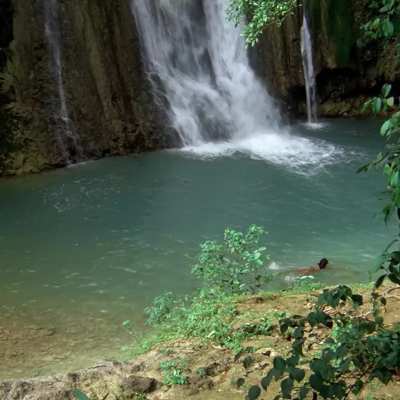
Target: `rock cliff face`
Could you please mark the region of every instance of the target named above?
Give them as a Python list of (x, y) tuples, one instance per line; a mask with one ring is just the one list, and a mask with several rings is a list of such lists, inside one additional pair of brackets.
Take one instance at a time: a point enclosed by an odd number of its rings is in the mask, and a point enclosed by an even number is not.
[[(1, 137), (6, 143), (0, 149), (0, 174), (13, 174), (33, 172), (91, 158), (157, 149), (171, 145), (170, 138), (160, 129), (163, 117), (153, 101), (149, 83), (144, 73), (134, 19), (129, 8), (129, 1), (73, 0), (65, 1), (42, 0), (38, 1), (14, 0), (13, 40), (7, 51), (8, 59), (7, 65), (2, 65), (3, 90), (7, 96), (7, 102), (3, 98), (1, 114), (12, 117), (13, 125), (0, 120)], [(68, 109), (68, 122), (60, 110), (61, 106), (60, 89)], [(52, 48), (49, 41), (49, 30), (55, 41)], [(75, 131), (76, 141), (66, 129)], [(2, 9), (8, 1), (0, 0)], [(52, 3), (57, 8), (48, 10)]]
[[(155, 102), (143, 67), (138, 35), (128, 0), (101, 1), (96, 0), (0, 0), (0, 175), (34, 172), (92, 158), (158, 149), (176, 145), (176, 135), (168, 133), (165, 115)], [(376, 43), (361, 51), (357, 45), (361, 25), (368, 17), (367, 0), (308, 0), (306, 4), (313, 36), (319, 98), (319, 113), (324, 116), (345, 116), (358, 115), (367, 96), (377, 93), (384, 82), (396, 82), (395, 89), (400, 87), (400, 72), (393, 60), (395, 56), (395, 42), (384, 49)], [(305, 115), (305, 88), (300, 46), (300, 29), (303, 12), (300, 8), (280, 26), (269, 27), (255, 52), (255, 63), (260, 74), (266, 81), (272, 94), (294, 115)]]
[[(308, 0), (305, 4), (311, 24), (319, 100), (319, 115), (334, 117), (360, 115), (362, 106), (367, 96), (378, 93), (384, 82), (400, 82), (400, 70), (393, 61), (395, 44), (391, 44), (385, 49), (376, 42), (361, 50), (356, 44), (361, 35), (361, 26), (368, 20), (368, 0)], [(301, 41), (300, 32), (303, 11), (300, 7), (296, 12), (286, 18), (282, 26), (269, 26), (257, 48), (258, 60), (257, 68), (260, 74), (265, 78), (272, 93), (295, 115), (305, 115), (305, 88), (301, 52)]]

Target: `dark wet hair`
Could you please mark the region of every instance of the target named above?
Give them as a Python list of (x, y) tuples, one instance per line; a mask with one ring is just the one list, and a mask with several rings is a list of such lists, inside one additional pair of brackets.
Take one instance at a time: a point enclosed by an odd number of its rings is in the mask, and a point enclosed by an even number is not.
[(329, 262), (328, 263), (328, 259), (324, 258), (319, 261), (318, 265), (321, 270), (324, 269), (325, 269)]

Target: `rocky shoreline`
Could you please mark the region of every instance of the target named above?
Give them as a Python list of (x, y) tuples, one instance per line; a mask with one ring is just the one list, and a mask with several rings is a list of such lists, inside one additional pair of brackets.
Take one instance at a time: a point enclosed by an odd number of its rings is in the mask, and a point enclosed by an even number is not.
[[(281, 337), (276, 326), (272, 325), (270, 332), (250, 336), (243, 344), (243, 350), (238, 353), (205, 340), (195, 339), (183, 339), (171, 341), (162, 341), (151, 350), (125, 363), (113, 361), (104, 362), (90, 368), (67, 374), (41, 378), (12, 380), (0, 382), (0, 400), (76, 400), (72, 392), (77, 388), (84, 393), (92, 400), (178, 400), (182, 399), (205, 400), (217, 400), (222, 399), (243, 400), (250, 384), (256, 384), (271, 367), (276, 356), (285, 354), (290, 349), (290, 343)], [(236, 305), (237, 313), (235, 329), (249, 332), (268, 315), (286, 313), (303, 314), (311, 308), (319, 292), (311, 291), (307, 293), (284, 292), (280, 294), (265, 294), (240, 299)], [(368, 393), (374, 395), (374, 399), (395, 399), (400, 387), (400, 381), (395, 381), (386, 386), (373, 384), (368, 389)], [(311, 351), (317, 351), (320, 345), (331, 332), (322, 326), (318, 331), (307, 334), (305, 348)], [(396, 323), (399, 317), (398, 312), (399, 298), (395, 297), (389, 299), (386, 309), (385, 319), (388, 324)], [(174, 373), (182, 379), (173, 382), (166, 380), (166, 365), (175, 366)], [(264, 396), (266, 400), (274, 398), (278, 386), (273, 383), (270, 395)], [(366, 391), (358, 399), (368, 399)], [(368, 289), (360, 291), (367, 295)], [(365, 312), (364, 305), (359, 312)]]

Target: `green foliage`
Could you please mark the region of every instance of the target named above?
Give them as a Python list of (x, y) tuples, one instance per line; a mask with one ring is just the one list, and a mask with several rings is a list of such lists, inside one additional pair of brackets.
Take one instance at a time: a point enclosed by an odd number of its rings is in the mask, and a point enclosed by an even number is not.
[(269, 258), (266, 252), (266, 247), (260, 245), (260, 240), (266, 233), (263, 228), (253, 225), (251, 225), (246, 233), (239, 232), (232, 229), (225, 229), (224, 238), (222, 244), (215, 241), (207, 241), (201, 245), (201, 252), (197, 264), (193, 269), (193, 274), (202, 280), (204, 287), (209, 287), (216, 288), (224, 292), (235, 294), (254, 293), (262, 287), (270, 278), (269, 274), (266, 267), (266, 262)]
[[(173, 332), (173, 336), (178, 337), (193, 337), (215, 342), (221, 345), (227, 344), (233, 340), (231, 329), (231, 324), (236, 314), (236, 309), (233, 297), (222, 294), (216, 291), (207, 291), (203, 290), (197, 295), (192, 298), (186, 298), (179, 301), (175, 300), (175, 306), (169, 310), (169, 314), (164, 314), (162, 319), (149, 319), (147, 322), (165, 332)], [(157, 309), (148, 308), (149, 315), (158, 315)]]
[[(395, 104), (394, 98), (391, 94), (392, 89), (391, 85), (387, 84), (382, 87), (381, 96), (374, 98), (367, 102), (366, 107), (371, 107), (373, 112), (376, 113), (392, 111), (391, 115), (382, 125), (380, 131), (381, 136), (385, 138), (386, 144), (383, 152), (380, 153), (374, 161), (361, 168), (360, 171), (366, 171), (373, 167), (382, 168), (387, 183), (386, 189), (389, 199), (383, 210), (386, 222), (396, 213), (398, 218), (400, 218), (400, 122), (400, 112)], [(380, 265), (380, 269), (382, 273), (381, 277), (377, 280), (376, 287), (380, 287), (384, 280), (388, 279), (396, 284), (400, 284), (400, 260), (399, 237), (396, 237), (385, 250)]]
[(177, 300), (171, 292), (168, 292), (164, 294), (155, 298), (151, 307), (148, 307), (144, 310), (148, 317), (146, 322), (150, 325), (154, 325), (162, 323), (166, 321), (170, 316), (172, 311), (176, 305)]
[(231, 0), (228, 12), (230, 18), (238, 25), (243, 19), (246, 19), (246, 26), (244, 32), (247, 43), (254, 45), (259, 39), (266, 26), (273, 23), (280, 24), (287, 15), (295, 9), (298, 0)]
[[(146, 350), (159, 341), (181, 337), (200, 338), (231, 349), (238, 354), (242, 349), (241, 344), (248, 336), (257, 335), (267, 328), (267, 324), (264, 320), (250, 333), (246, 331), (235, 331), (232, 326), (234, 320), (237, 314), (235, 303), (237, 295), (256, 291), (270, 278), (265, 265), (268, 258), (266, 254), (266, 248), (260, 245), (261, 238), (265, 235), (265, 230), (252, 224), (246, 233), (239, 232), (232, 229), (226, 229), (223, 243), (208, 241), (202, 244), (198, 262), (191, 272), (203, 281), (202, 287), (197, 294), (191, 297), (175, 298), (172, 293), (167, 293), (154, 299), (152, 306), (145, 309), (147, 316), (147, 324), (158, 328), (159, 334), (142, 344), (142, 350)], [(129, 330), (130, 320), (123, 322), (123, 326)]]
[[(293, 342), (289, 357), (276, 357), (271, 370), (260, 382), (261, 387), (267, 391), (273, 379), (281, 382), (280, 398), (289, 399), (295, 398), (301, 400), (312, 394), (312, 399), (346, 399), (351, 395), (358, 396), (367, 383), (376, 380), (386, 385), (398, 372), (400, 356), (400, 333), (398, 327), (390, 328), (386, 327), (380, 312), (381, 307), (386, 305), (386, 298), (380, 295), (374, 290), (372, 294), (372, 318), (354, 315), (343, 307), (350, 301), (355, 308), (363, 304), (363, 298), (344, 285), (333, 289), (324, 291), (319, 297), (314, 309), (307, 315), (280, 319), (280, 333)], [(382, 126), (380, 132), (386, 141), (385, 150), (372, 162), (360, 169), (367, 170), (373, 166), (382, 168), (387, 181), (387, 191), (389, 195), (389, 202), (384, 209), (385, 220), (389, 219), (395, 211), (400, 220), (400, 114), (395, 103), (395, 98), (391, 95), (392, 87), (388, 84), (383, 86), (380, 96), (370, 99), (365, 106), (375, 113), (392, 113)], [(371, 10), (375, 12), (375, 17), (363, 27), (364, 35), (361, 45), (377, 39), (388, 40), (397, 36), (399, 30), (400, 2), (396, 0), (375, 0), (370, 2)], [(375, 283), (375, 289), (379, 288), (386, 278), (396, 284), (400, 284), (400, 252), (398, 248), (399, 240), (397, 237), (385, 250), (380, 267), (382, 274)], [(322, 325), (331, 330), (331, 335), (325, 341), (319, 354), (309, 355), (305, 354), (306, 328), (313, 331)], [(256, 399), (261, 396), (260, 385), (250, 388), (247, 398)], [(327, 306), (336, 310), (333, 316), (325, 311)]]
[(222, 296), (212, 292), (202, 292), (197, 296), (195, 296), (191, 302), (187, 305), (182, 306), (176, 310), (176, 318), (179, 318), (178, 328), (185, 337), (197, 337), (210, 339), (221, 344), (229, 335), (230, 323), (236, 314), (236, 309), (231, 298)]
[(138, 393), (136, 394), (135, 395), (135, 396), (133, 400), (148, 400), (147, 396), (143, 393)]
[[(310, 393), (314, 399), (347, 399), (351, 394), (358, 395), (368, 382), (376, 379), (385, 384), (392, 380), (397, 370), (400, 357), (400, 333), (396, 328), (390, 329), (384, 327), (383, 321), (375, 302), (374, 307), (373, 320), (366, 317), (353, 316), (345, 306), (349, 301), (355, 308), (363, 304), (362, 296), (355, 294), (348, 286), (340, 286), (334, 289), (324, 290), (319, 297), (314, 309), (307, 316), (297, 316), (281, 319), (280, 324), (281, 334), (292, 341), (292, 348), (288, 357), (275, 357), (273, 367), (261, 381), (260, 386), (267, 391), (273, 380), (281, 381), (281, 394), (276, 398), (291, 399), (306, 399)], [(305, 352), (306, 328), (313, 330), (319, 329), (320, 325), (332, 330), (332, 334), (325, 341), (321, 351), (310, 358)], [(332, 316), (325, 311), (326, 306), (337, 310)], [(252, 387), (250, 391), (257, 392)]]
[(174, 360), (170, 360), (164, 361), (160, 363), (160, 368), (162, 372), (163, 378), (163, 383), (167, 385), (184, 385), (188, 383), (188, 377), (184, 373), (184, 369), (186, 368), (186, 364), (184, 360), (180, 359), (176, 359)]
[(398, 0), (374, 0), (369, 2), (369, 7), (371, 15), (371, 19), (367, 23), (362, 26), (362, 37), (360, 41), (360, 45), (364, 45), (369, 42), (384, 39), (391, 39), (400, 32), (400, 25), (399, 21), (400, 13), (400, 4)]
[[(394, 97), (389, 94), (391, 94), (392, 86), (389, 84), (385, 84), (382, 88), (380, 96), (374, 97), (367, 101), (364, 105), (364, 111), (370, 109), (375, 114), (386, 113), (392, 111), (394, 108), (395, 101)], [(382, 136), (386, 136), (388, 129), (386, 129), (386, 121), (382, 128), (381, 132)]]
[(315, 282), (315, 277), (313, 276), (298, 276), (294, 281), (291, 288), (291, 292), (296, 292), (305, 293), (321, 289), (322, 287), (321, 283), (319, 282)]
[(192, 298), (187, 298), (176, 301), (175, 306), (171, 311), (170, 314), (159, 323), (155, 322), (153, 324), (159, 332), (158, 336), (148, 343), (145, 344), (144, 350), (148, 350), (155, 343), (162, 341), (180, 338), (196, 338), (206, 342), (211, 342), (228, 349), (232, 350), (234, 354), (239, 354), (244, 350), (242, 345), (245, 340), (252, 337), (268, 335), (272, 329), (275, 316), (268, 316), (254, 323), (247, 323), (239, 327), (234, 326), (238, 315), (236, 308), (237, 297), (221, 293), (217, 291), (201, 290), (200, 293)]
[[(377, 157), (374, 161), (361, 168), (360, 171), (366, 171), (373, 167), (382, 168), (387, 183), (386, 189), (389, 199), (383, 210), (386, 222), (395, 214), (400, 222), (400, 113), (399, 108), (392, 93), (392, 85), (386, 84), (382, 88), (381, 95), (370, 100), (366, 103), (365, 108), (371, 108), (374, 114), (386, 113), (391, 114), (381, 127), (380, 133), (386, 142), (384, 150)], [(376, 15), (370, 22), (363, 27), (364, 31), (364, 44), (372, 40), (380, 39), (385, 42), (392, 40), (398, 41), (400, 30), (400, 2), (397, 0), (376, 0), (371, 2), (370, 6)], [(379, 268), (382, 274), (376, 282), (376, 288), (380, 287), (386, 278), (396, 284), (400, 284), (400, 246), (399, 234), (387, 247), (384, 252), (381, 263)]]

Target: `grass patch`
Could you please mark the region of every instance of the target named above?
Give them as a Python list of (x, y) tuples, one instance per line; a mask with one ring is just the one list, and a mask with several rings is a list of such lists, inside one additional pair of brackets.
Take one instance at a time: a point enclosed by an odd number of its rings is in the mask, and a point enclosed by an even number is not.
[(164, 361), (160, 363), (160, 368), (162, 372), (163, 378), (163, 383), (167, 385), (186, 385), (188, 382), (188, 377), (184, 373), (184, 369), (188, 366), (184, 359), (177, 359)]

